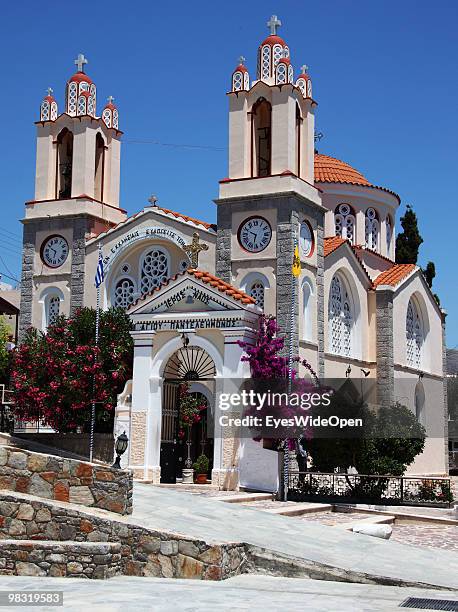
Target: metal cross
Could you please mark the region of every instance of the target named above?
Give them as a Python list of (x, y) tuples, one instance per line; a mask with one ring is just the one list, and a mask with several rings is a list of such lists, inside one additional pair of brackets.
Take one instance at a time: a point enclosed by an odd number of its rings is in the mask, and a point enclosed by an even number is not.
[(53, 92), (53, 89), (50, 87), (48, 87), (47, 90), (47, 94), (48, 96), (52, 96)]
[(272, 15), (270, 19), (267, 23), (267, 25), (270, 29), (271, 36), (272, 35), (276, 35), (277, 33), (277, 28), (281, 26), (282, 22), (278, 19), (276, 15)]
[(115, 100), (113, 96), (109, 95), (111, 96), (108, 96), (107, 100), (109, 104), (112, 104), (114, 101)]
[(198, 267), (199, 252), (208, 250), (208, 244), (199, 244), (199, 234), (194, 231), (191, 244), (184, 246), (183, 248), (186, 253), (189, 257), (191, 261), (191, 267), (195, 269)]
[(152, 206), (157, 206), (156, 202), (157, 202), (158, 199), (156, 195), (152, 194), (148, 199)]
[(305, 74), (305, 72), (306, 74), (309, 68), (308, 65), (304, 64), (300, 69), (301, 69), (301, 73)]
[(79, 53), (77, 58), (74, 62), (77, 67), (79, 72), (84, 72), (84, 65), (88, 63), (88, 61), (82, 53)]
[(246, 59), (242, 54), (239, 58), (239, 65), (244, 65), (244, 63), (246, 60)]

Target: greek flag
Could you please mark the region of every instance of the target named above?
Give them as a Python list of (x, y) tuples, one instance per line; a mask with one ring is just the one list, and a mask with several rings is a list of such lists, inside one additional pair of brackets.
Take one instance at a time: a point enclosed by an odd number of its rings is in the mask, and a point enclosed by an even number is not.
[(103, 259), (101, 250), (99, 250), (99, 256), (98, 263), (95, 276), (95, 285), (98, 289), (103, 282), (104, 280), (104, 272)]

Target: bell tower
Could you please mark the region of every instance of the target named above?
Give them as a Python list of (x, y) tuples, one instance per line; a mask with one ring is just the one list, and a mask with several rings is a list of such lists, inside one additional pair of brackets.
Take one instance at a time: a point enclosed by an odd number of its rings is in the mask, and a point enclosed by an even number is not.
[[(257, 79), (252, 81), (243, 56), (232, 74), (229, 98), (229, 157), (228, 177), (221, 181), (218, 201), (218, 242), (216, 272), (224, 280), (239, 286), (254, 297), (267, 314), (275, 314), (284, 334), (288, 333), (287, 324), (292, 303), (296, 325), (294, 340), (295, 354), (299, 354), (299, 330), (301, 324), (299, 290), (293, 291), (291, 269), (295, 245), (299, 246), (302, 268), (313, 280), (318, 309), (323, 300), (323, 243), (324, 211), (319, 191), (314, 184), (314, 114), (316, 103), (312, 97), (312, 85), (307, 66), (302, 65), (299, 76), (295, 79), (290, 47), (278, 33), (281, 22), (274, 14), (267, 23), (269, 34), (259, 46), (257, 54)], [(320, 347), (317, 369), (324, 360), (322, 330), (316, 329), (315, 338)]]
[[(31, 325), (46, 329), (46, 294), (41, 301), (42, 287), (46, 284), (54, 297), (54, 312), (69, 314), (83, 304), (85, 267), (85, 245), (88, 238), (124, 220), (127, 214), (119, 206), (121, 132), (119, 128), (119, 115), (111, 95), (100, 116), (97, 113), (97, 89), (95, 83), (85, 72), (86, 58), (80, 53), (75, 61), (77, 70), (66, 83), (64, 110), (59, 114), (58, 103), (50, 87), (41, 103), (37, 132), (35, 190), (34, 200), (26, 202), (23, 237), (23, 266), (21, 288), (21, 308), (20, 335)], [(42, 303), (43, 313), (33, 312)]]

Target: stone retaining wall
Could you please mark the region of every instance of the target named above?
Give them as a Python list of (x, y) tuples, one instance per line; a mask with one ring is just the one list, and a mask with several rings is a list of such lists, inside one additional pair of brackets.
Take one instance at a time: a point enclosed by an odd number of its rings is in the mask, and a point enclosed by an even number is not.
[(37, 540), (83, 542), (115, 542), (120, 544), (121, 560), (121, 572), (127, 575), (221, 580), (244, 572), (246, 564), (245, 546), (241, 543), (209, 544), (203, 541), (174, 534), (148, 529), (130, 522), (125, 519), (114, 520), (104, 516), (102, 511), (84, 511), (77, 506), (51, 501), (38, 500), (30, 495), (2, 492), (0, 496), (0, 540), (35, 540), (39, 549), (42, 543)]
[(9, 446), (2, 446), (0, 450), (0, 488), (34, 495), (38, 497), (105, 509), (120, 514), (132, 514), (132, 501), (133, 479), (132, 472), (60, 457), (33, 452)]
[(71, 577), (101, 579), (105, 579), (122, 573), (121, 562), (121, 545), (117, 543), (60, 542), (1, 540), (0, 545), (0, 575)]

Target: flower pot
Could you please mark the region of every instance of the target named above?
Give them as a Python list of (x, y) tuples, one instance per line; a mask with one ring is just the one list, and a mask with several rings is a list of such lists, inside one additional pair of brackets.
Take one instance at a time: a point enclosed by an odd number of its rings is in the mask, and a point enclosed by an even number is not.
[(206, 484), (207, 482), (207, 474), (197, 474), (196, 477), (196, 483), (199, 484)]

